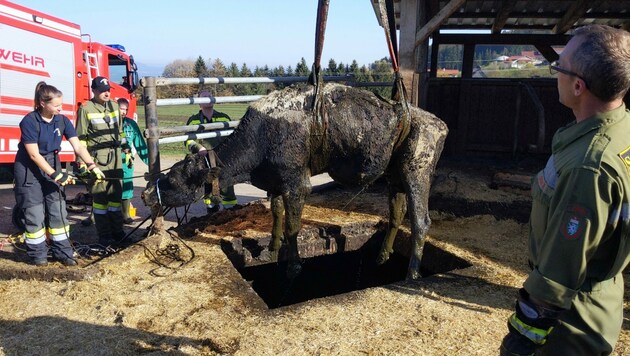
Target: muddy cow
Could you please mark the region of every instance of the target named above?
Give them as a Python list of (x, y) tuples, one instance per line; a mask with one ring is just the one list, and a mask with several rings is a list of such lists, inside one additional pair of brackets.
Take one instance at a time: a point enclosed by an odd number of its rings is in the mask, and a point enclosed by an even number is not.
[[(408, 207), (412, 234), (412, 248), (407, 278), (418, 278), (425, 236), (429, 227), (428, 202), (431, 179), (448, 131), (446, 125), (434, 115), (412, 106), (405, 110), (404, 104), (383, 99), (368, 91), (337, 84), (325, 84), (319, 97), (316, 113), (313, 109), (314, 86), (293, 86), (273, 92), (250, 106), (236, 130), (214, 150), (220, 161), (226, 163), (219, 169), (208, 169), (203, 160), (191, 154), (156, 185), (150, 183), (143, 195), (146, 205), (151, 206), (158, 204), (156, 191), (160, 191), (160, 204), (167, 206), (180, 206), (200, 198), (202, 193), (201, 184), (212, 180), (217, 176), (222, 187), (247, 181), (270, 194), (273, 220), (271, 251), (277, 253), (281, 246), (283, 237), (288, 249), (289, 273), (298, 273), (300, 269), (297, 240), (305, 198), (311, 192), (310, 177), (325, 172), (334, 180), (346, 186), (367, 186), (385, 173), (389, 188), (389, 226), (379, 257), (379, 263), (384, 263), (393, 251), (393, 241)], [(280, 224), (284, 213), (284, 227)]]

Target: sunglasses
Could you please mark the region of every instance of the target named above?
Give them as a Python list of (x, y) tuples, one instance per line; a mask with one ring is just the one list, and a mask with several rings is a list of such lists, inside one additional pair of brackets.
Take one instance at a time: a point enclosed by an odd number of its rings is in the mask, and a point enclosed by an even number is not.
[(580, 75), (576, 73), (562, 68), (558, 66), (558, 61), (553, 61), (549, 66), (549, 68), (550, 74), (555, 75), (559, 73), (561, 73), (567, 75), (576, 77), (580, 79), (584, 82), (587, 89), (589, 88), (588, 82), (581, 76)]

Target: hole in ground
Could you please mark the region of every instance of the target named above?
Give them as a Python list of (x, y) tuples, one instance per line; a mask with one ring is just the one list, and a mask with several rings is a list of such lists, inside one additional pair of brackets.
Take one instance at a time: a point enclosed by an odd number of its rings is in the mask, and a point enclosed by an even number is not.
[[(292, 280), (287, 278), (287, 261), (249, 267), (237, 268), (244, 279), (251, 283), (252, 287), (267, 305), (271, 309), (315, 299), (388, 284), (404, 280), (406, 276), (409, 259), (398, 253), (394, 253), (386, 263), (380, 266), (375, 263), (384, 236), (384, 232), (378, 232), (359, 249), (354, 251), (314, 257), (303, 260), (301, 273)], [(421, 267), (421, 273), (424, 278), (437, 273), (444, 273), (452, 270), (470, 267), (470, 263), (429, 243), (425, 243), (424, 254)]]

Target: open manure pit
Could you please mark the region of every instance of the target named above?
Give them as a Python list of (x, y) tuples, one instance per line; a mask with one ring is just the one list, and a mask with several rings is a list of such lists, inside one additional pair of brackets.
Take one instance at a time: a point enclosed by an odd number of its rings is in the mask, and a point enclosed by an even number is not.
[[(306, 203), (299, 245), (304, 267), (300, 275), (293, 281), (286, 280), (284, 252), (277, 263), (270, 263), (267, 249), (271, 228), (271, 215), (266, 201), (252, 202), (240, 210), (220, 212), (210, 217), (196, 218), (185, 224), (151, 237), (117, 255), (93, 265), (94, 272), (80, 280), (54, 280), (15, 279), (0, 281), (0, 354), (81, 355), (103, 354), (250, 355), (378, 355), (382, 354), (427, 355), (495, 355), (506, 330), (506, 321), (513, 309), (515, 295), (527, 275), (527, 224), (524, 213), (530, 203), (526, 184), (532, 172), (444, 164), (439, 168), (431, 194), (431, 223), (422, 266), (424, 277), (415, 281), (405, 281), (409, 237), (408, 220), (397, 238), (394, 255), (383, 267), (373, 264), (386, 226), (387, 202), (385, 185), (377, 183), (363, 191), (343, 189), (334, 184), (316, 187)], [(624, 326), (613, 355), (630, 354), (630, 303), (624, 303)], [(626, 283), (626, 301), (630, 289)]]
[[(286, 246), (280, 248), (278, 261), (272, 262), (268, 248), (271, 228), (269, 223), (271, 212), (265, 204), (258, 202), (234, 211), (223, 211), (205, 220), (192, 223), (188, 227), (201, 234), (222, 236), (221, 248), (244, 279), (250, 283), (256, 292), (271, 309), (309, 300), (402, 281), (407, 277), (409, 234), (404, 232), (399, 235), (395, 252), (383, 266), (376, 265), (376, 259), (385, 235), (386, 224), (382, 222), (365, 222), (365, 214), (342, 213), (337, 210), (306, 205), (304, 214), (307, 218), (298, 239), (298, 249), (303, 260), (301, 273), (293, 278), (287, 278)], [(421, 273), (424, 278), (439, 273), (445, 273), (455, 269), (470, 267), (470, 263), (447, 252), (432, 244), (426, 243)], [(337, 215), (336, 224), (324, 223)]]

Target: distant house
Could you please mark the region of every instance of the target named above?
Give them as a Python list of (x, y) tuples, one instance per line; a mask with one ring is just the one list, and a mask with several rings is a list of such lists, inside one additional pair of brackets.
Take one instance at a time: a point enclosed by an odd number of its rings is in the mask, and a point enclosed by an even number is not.
[(461, 73), (459, 70), (455, 69), (451, 69), (441, 68), (440, 70), (439, 68), (436, 74), (437, 77), (461, 77)]
[[(524, 67), (528, 64), (537, 65), (543, 63), (546, 59), (537, 51), (522, 51), (520, 55), (508, 56), (503, 62), (509, 66), (507, 67), (520, 69)], [(500, 57), (505, 57), (504, 55)]]

